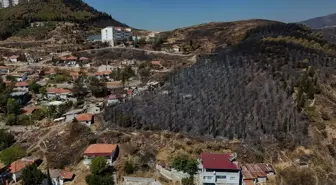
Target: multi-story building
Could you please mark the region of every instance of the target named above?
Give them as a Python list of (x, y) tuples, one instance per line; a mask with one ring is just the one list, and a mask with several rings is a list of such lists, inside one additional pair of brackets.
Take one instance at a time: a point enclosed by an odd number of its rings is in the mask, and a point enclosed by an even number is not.
[(222, 154), (206, 153), (202, 153), (200, 157), (201, 159), (201, 164), (200, 166), (202, 170), (201, 173), (201, 184), (204, 185), (218, 185), (222, 184), (229, 185), (241, 185), (242, 183), (242, 175), (241, 170), (238, 166), (234, 161), (235, 160), (235, 156), (230, 154)]
[(130, 28), (112, 27), (107, 27), (101, 30), (101, 32), (102, 42), (106, 42), (110, 44), (110, 46), (114, 47), (115, 43), (115, 41), (121, 41), (128, 40), (132, 35), (132, 31)]

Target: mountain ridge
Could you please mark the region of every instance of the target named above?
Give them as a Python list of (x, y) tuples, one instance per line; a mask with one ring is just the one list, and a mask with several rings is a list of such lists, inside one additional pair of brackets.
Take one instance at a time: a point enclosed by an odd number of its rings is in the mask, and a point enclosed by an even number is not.
[(319, 29), (326, 28), (332, 26), (336, 26), (336, 13), (332, 13), (334, 14), (330, 14), (325, 16), (316, 17), (299, 22), (306, 25), (312, 28), (313, 29)]

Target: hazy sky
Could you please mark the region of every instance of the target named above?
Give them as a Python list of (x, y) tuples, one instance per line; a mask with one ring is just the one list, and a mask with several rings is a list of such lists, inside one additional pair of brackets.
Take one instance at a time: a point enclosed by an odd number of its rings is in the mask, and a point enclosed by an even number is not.
[(306, 19), (329, 14), (336, 13), (336, 0), (83, 0), (98, 10), (106, 12), (119, 21), (127, 24), (132, 27), (150, 30), (159, 31), (169, 30), (181, 27), (214, 21), (230, 21), (257, 18), (275, 20), (286, 22), (294, 22), (301, 21)]

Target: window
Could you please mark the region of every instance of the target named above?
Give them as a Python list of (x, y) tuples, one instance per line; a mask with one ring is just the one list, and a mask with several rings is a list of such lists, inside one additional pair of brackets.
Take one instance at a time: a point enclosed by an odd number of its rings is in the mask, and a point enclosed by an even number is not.
[(226, 179), (226, 176), (217, 176), (217, 179)]
[(235, 180), (235, 177), (230, 177), (230, 180)]
[(203, 178), (206, 180), (211, 180), (212, 178), (212, 176), (204, 176)]

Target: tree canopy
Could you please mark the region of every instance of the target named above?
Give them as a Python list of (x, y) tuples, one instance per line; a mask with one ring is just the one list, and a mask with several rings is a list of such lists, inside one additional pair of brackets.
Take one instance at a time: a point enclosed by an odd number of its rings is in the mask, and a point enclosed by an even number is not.
[(42, 182), (46, 177), (46, 175), (42, 173), (42, 171), (38, 169), (36, 165), (34, 164), (32, 164), (23, 169), (22, 174), (23, 185), (40, 185)]
[(103, 157), (97, 157), (92, 160), (90, 165), (90, 169), (93, 174), (99, 174), (103, 172), (106, 168), (107, 164), (107, 160)]

